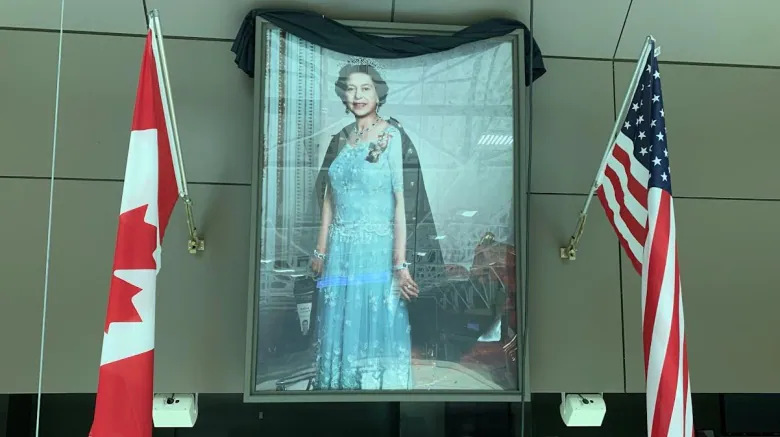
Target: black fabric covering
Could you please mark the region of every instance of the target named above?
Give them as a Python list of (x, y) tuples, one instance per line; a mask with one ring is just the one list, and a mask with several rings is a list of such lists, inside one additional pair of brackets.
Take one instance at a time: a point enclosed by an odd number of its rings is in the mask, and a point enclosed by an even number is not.
[(507, 19), (492, 19), (480, 22), (447, 36), (438, 35), (401, 37), (385, 37), (361, 32), (313, 12), (293, 10), (255, 9), (247, 14), (233, 43), (232, 50), (236, 55), (235, 61), (239, 68), (254, 78), (254, 67), (256, 18), (259, 16), (281, 29), (319, 46), (348, 55), (380, 59), (392, 59), (405, 58), (446, 51), (464, 44), (506, 35), (518, 29), (523, 29), (525, 34), (525, 68), (526, 86), (546, 73), (541, 51), (535, 41), (531, 41), (529, 28), (519, 21)]

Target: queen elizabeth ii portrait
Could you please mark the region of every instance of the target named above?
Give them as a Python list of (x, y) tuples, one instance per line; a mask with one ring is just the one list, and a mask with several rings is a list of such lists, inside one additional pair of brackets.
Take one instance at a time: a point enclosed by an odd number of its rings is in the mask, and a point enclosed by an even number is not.
[[(514, 158), (512, 44), (493, 42), (461, 47), (441, 53), (394, 60), (354, 57), (329, 50), (274, 30), (267, 49), (261, 134), (257, 191), (258, 255), (254, 288), (255, 376), (253, 391), (305, 391), (502, 390), (516, 386), (516, 379), (505, 370), (514, 365), (502, 350), (512, 322), (504, 307), (507, 287), (515, 287), (501, 275), (480, 273), (508, 270), (504, 248), (512, 244)], [(487, 235), (494, 235), (495, 245), (483, 244)]]
[(411, 327), (409, 321), (409, 305), (419, 295), (419, 287), (413, 278), (409, 244), (416, 241), (414, 221), (420, 204), (427, 204), (427, 196), (420, 172), (415, 147), (397, 120), (379, 114), (391, 90), (375, 61), (357, 58), (344, 63), (335, 82), (334, 91), (355, 121), (343, 127), (331, 140), (315, 185), (316, 195), (321, 207), (321, 225), (312, 257), (312, 269), (318, 277), (317, 343), (315, 389), (411, 389)]

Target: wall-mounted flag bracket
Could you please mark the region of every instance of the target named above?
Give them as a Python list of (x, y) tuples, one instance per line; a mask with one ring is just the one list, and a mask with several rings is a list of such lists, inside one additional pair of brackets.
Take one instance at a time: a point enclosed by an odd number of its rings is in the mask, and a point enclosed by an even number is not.
[(205, 240), (202, 235), (198, 233), (193, 208), (193, 203), (189, 194), (182, 156), (180, 140), (171, 90), (160, 20), (158, 9), (153, 9), (148, 16), (148, 21), (153, 37), (153, 49), (158, 60), (158, 76), (162, 93), (163, 106), (168, 127), (169, 137), (179, 195), (184, 205), (188, 230), (188, 237), (187, 250), (191, 255), (205, 250)]

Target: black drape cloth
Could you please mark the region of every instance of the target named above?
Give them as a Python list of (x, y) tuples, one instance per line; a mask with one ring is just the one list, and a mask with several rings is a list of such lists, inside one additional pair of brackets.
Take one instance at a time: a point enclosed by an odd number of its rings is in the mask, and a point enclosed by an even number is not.
[(233, 43), (232, 50), (236, 55), (235, 62), (245, 73), (254, 78), (254, 67), (256, 18), (259, 16), (285, 31), (324, 48), (353, 56), (383, 59), (392, 59), (405, 58), (446, 51), (464, 44), (506, 35), (518, 29), (524, 29), (525, 76), (526, 86), (546, 73), (541, 52), (535, 41), (531, 41), (529, 29), (519, 21), (507, 19), (492, 19), (480, 22), (447, 36), (439, 35), (400, 37), (385, 37), (361, 32), (313, 12), (292, 10), (254, 9), (247, 14)]

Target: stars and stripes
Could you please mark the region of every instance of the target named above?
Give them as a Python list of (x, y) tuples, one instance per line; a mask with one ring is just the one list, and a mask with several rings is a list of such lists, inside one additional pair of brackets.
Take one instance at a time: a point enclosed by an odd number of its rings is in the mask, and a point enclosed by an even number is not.
[(152, 437), (152, 416), (155, 319), (156, 277), (160, 267), (161, 242), (179, 193), (173, 161), (172, 139), (166, 119), (165, 101), (153, 46), (153, 32), (149, 30), (143, 55), (132, 124), (115, 251), (105, 324), (94, 419), (90, 433), (90, 437)]
[(692, 437), (694, 432), (678, 258), (667, 136), (659, 69), (652, 44), (628, 111), (599, 179), (597, 194), (617, 235), (624, 250), (642, 279), (643, 339), (645, 361), (648, 435), (652, 437)]

